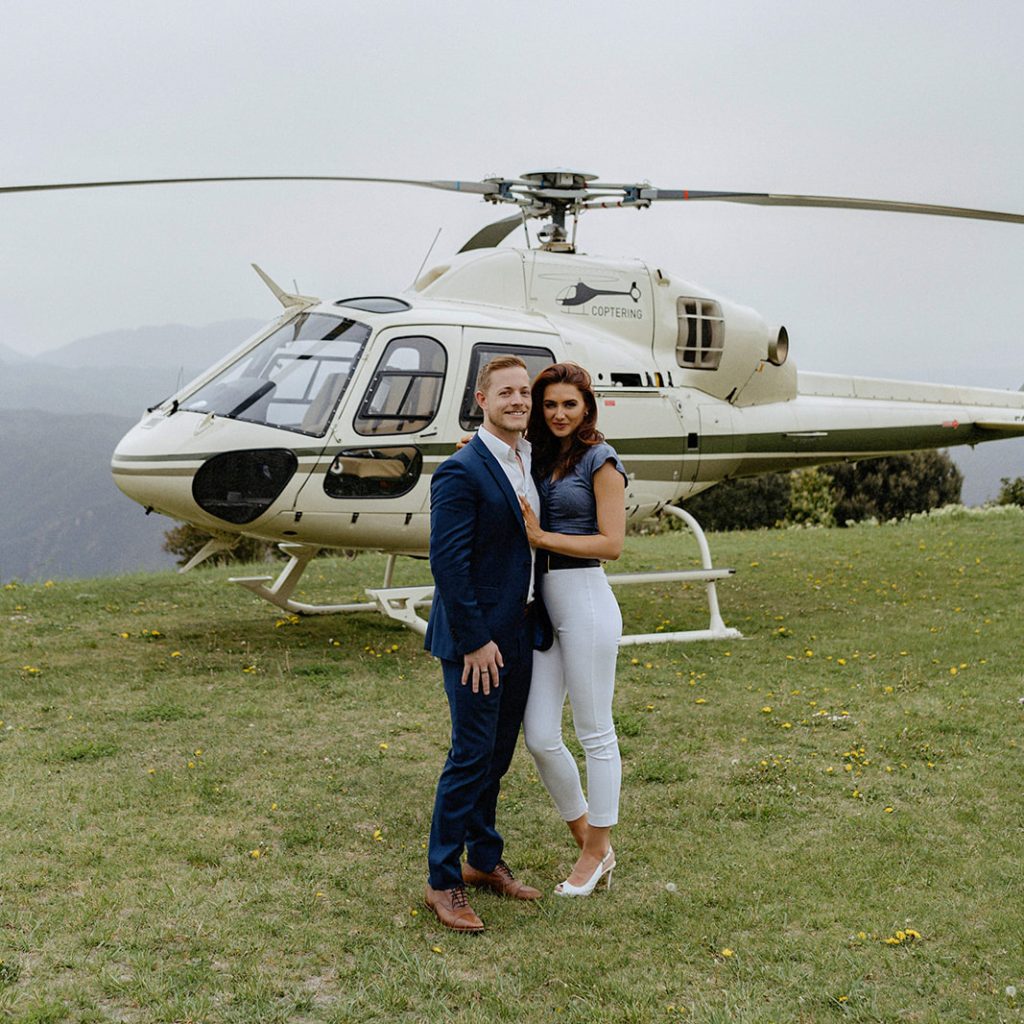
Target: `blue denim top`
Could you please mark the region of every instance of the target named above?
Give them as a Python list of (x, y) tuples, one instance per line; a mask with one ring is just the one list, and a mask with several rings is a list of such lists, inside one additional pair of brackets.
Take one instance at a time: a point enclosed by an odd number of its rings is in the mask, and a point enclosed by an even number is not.
[(572, 535), (592, 535), (598, 532), (596, 505), (592, 477), (607, 462), (611, 461), (616, 469), (628, 483), (628, 476), (615, 450), (608, 444), (603, 442), (589, 448), (571, 472), (557, 480), (547, 477), (538, 480), (538, 488), (544, 513), (544, 528), (551, 532)]

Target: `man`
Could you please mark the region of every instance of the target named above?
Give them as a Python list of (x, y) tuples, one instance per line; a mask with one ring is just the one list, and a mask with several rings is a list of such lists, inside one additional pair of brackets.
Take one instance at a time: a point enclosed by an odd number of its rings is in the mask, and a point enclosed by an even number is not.
[[(517, 881), (502, 858), (503, 841), (494, 824), (500, 781), (510, 765), (520, 729), (530, 684), (535, 627), (533, 606), (533, 553), (528, 543), (518, 498), (520, 493), (539, 511), (539, 499), (530, 472), (530, 447), (523, 437), (531, 407), (530, 379), (524, 363), (516, 356), (498, 356), (479, 371), (475, 395), (485, 417), (477, 435), (438, 468), (431, 480), (430, 560), (436, 587), (424, 646), (441, 661), (452, 724), (451, 747), (437, 787), (428, 852), (429, 874), (425, 901), (444, 925), (458, 931), (482, 931), (484, 926), (467, 901), (464, 884), (487, 887), (506, 897), (538, 899), (540, 892)], [(468, 863), (460, 862), (465, 847)]]

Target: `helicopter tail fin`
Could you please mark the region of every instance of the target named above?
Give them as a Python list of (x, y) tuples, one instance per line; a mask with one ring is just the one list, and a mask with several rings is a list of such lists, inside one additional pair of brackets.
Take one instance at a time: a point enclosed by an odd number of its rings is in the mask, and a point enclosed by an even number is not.
[(304, 307), (318, 304), (321, 300), (316, 297), (305, 296), (286, 292), (257, 265), (254, 263), (250, 265), (285, 308), (297, 307)]

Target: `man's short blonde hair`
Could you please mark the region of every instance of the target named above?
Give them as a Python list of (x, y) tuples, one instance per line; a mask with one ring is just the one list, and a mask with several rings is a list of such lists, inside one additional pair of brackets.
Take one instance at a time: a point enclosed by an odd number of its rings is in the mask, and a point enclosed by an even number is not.
[(528, 372), (525, 362), (518, 356), (508, 354), (497, 356), (481, 367), (478, 373), (475, 388), (476, 392), (486, 393), (490, 383), (491, 375), (496, 371), (508, 368), (520, 368)]

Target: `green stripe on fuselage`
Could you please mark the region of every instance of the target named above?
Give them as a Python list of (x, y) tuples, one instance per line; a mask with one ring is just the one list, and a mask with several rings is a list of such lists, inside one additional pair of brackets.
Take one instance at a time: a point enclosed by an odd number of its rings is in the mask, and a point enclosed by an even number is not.
[[(608, 441), (622, 457), (634, 463), (638, 457), (673, 456), (684, 462), (705, 456), (727, 456), (741, 458), (745, 455), (769, 454), (782, 456), (815, 454), (832, 455), (838, 460), (844, 456), (979, 443), (1004, 437), (1002, 431), (965, 424), (945, 426), (934, 424), (921, 426), (863, 428), (816, 431), (808, 427), (804, 437), (800, 431), (700, 435), (698, 449), (687, 449), (685, 435), (639, 438), (609, 437)], [(445, 458), (454, 452), (454, 443), (417, 444), (412, 438), (403, 445), (401, 437), (391, 437), (377, 444), (354, 442), (322, 448), (289, 448), (300, 459), (332, 459), (341, 452), (369, 448), (377, 449), (415, 447), (427, 458)], [(114, 472), (132, 472), (126, 464), (151, 463), (199, 463), (225, 452), (205, 452), (152, 455), (115, 455), (113, 462)]]

